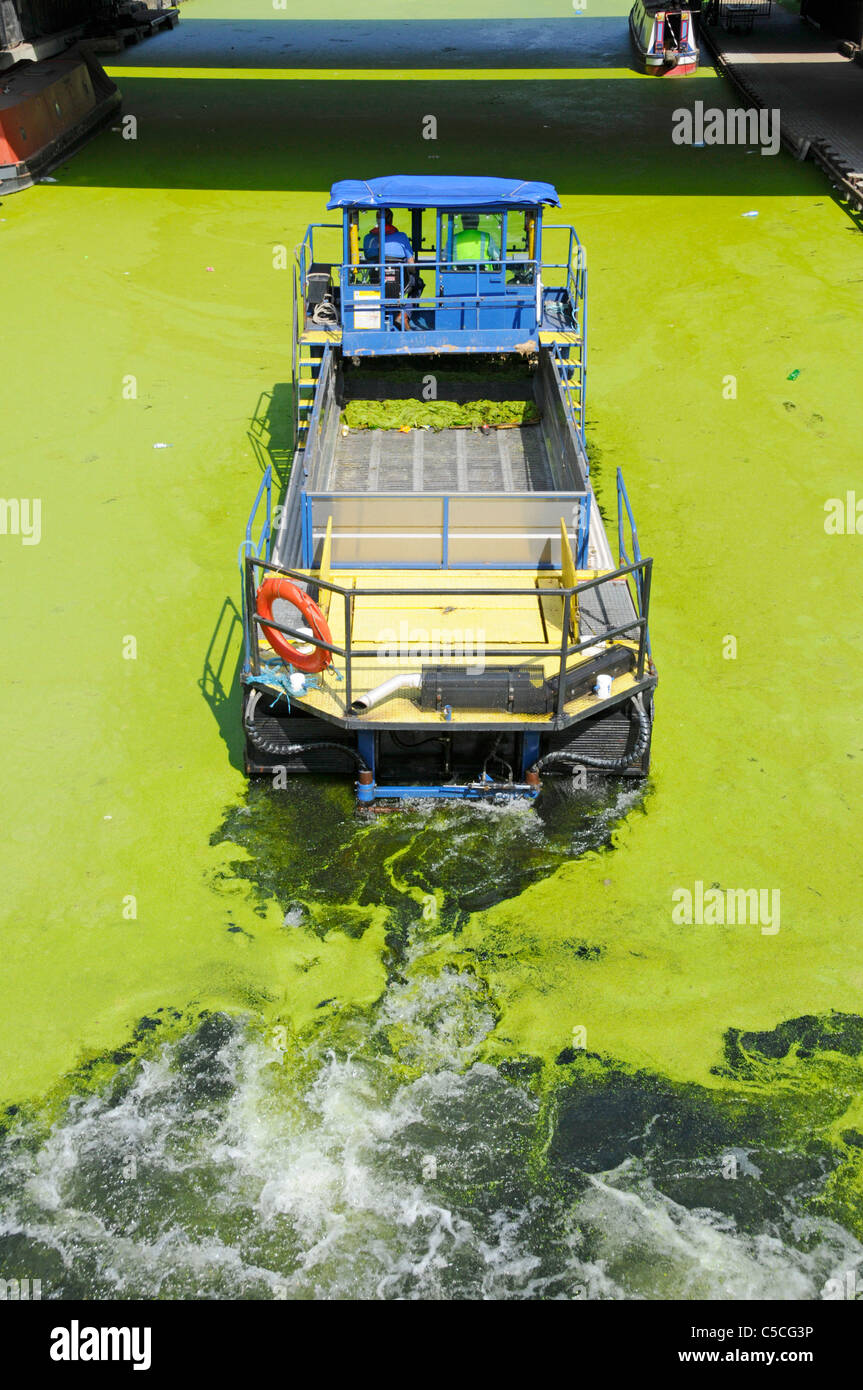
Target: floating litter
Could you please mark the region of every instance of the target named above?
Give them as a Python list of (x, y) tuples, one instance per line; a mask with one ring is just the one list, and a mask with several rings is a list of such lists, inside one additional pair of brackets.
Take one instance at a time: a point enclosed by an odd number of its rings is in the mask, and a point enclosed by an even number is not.
[(747, 218), (755, 218), (759, 216), (759, 211), (747, 211), (742, 214), (742, 217)]
[(172, 445), (168, 443), (164, 442), (155, 442), (152, 447), (155, 449), (166, 449), (172, 447)]
[(791, 381), (795, 380), (799, 377), (800, 373), (800, 369), (794, 369), (787, 375), (787, 380)]

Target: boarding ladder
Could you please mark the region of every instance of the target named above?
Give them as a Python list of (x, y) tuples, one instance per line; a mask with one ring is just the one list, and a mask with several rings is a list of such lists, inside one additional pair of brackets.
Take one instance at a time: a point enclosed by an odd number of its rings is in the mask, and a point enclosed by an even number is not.
[(301, 341), (301, 322), (302, 306), (299, 279), (299, 263), (294, 267), (293, 282), (292, 384), (294, 419), (294, 448), (301, 450), (305, 448), (309, 425), (322, 358), (320, 351), (315, 356), (315, 349)]

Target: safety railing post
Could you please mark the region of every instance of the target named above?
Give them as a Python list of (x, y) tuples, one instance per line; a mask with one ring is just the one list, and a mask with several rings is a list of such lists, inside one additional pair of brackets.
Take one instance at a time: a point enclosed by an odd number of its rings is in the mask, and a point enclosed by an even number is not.
[(301, 539), (303, 567), (310, 568), (312, 562), (311, 551), (312, 547), (311, 540), (312, 512), (310, 496), (304, 491), (301, 495)]
[(643, 664), (644, 650), (646, 650), (648, 657), (652, 657), (649, 635), (648, 619), (652, 573), (652, 559), (649, 558), (643, 562), (640, 596), (640, 615), (643, 620), (642, 638), (639, 650), (639, 679), (643, 673)]
[(258, 630), (253, 618), (255, 607), (254, 558), (247, 555), (245, 563), (244, 580), (244, 613), (246, 669), (257, 675), (260, 671), (260, 661), (258, 639)]
[(351, 595), (345, 591), (344, 596), (345, 651), (345, 713), (349, 714), (352, 704), (352, 628)]
[(564, 595), (563, 614), (563, 622), (560, 654), (558, 687), (556, 707), (556, 716), (558, 720), (562, 719), (564, 710), (566, 690), (566, 668), (570, 639), (570, 618), (571, 612), (572, 590), (567, 590)]
[(300, 421), (299, 400), (298, 346), (299, 340), (298, 305), (297, 280), (298, 270), (295, 263), (292, 272), (293, 300), (292, 368), (292, 405), (294, 421), (294, 450), (299, 446), (299, 425)]
[(580, 380), (581, 384), (580, 395), (581, 431), (583, 439), (586, 412), (586, 354), (587, 332), (587, 306), (586, 283), (587, 271), (586, 266), (581, 266), (581, 291), (578, 318), (581, 342), (580, 349)]
[[(271, 499), (272, 465), (268, 464), (260, 483), (248, 518), (244, 546), (246, 552), (251, 551), (260, 556), (265, 543), (268, 543), (271, 529)], [(265, 518), (257, 542), (253, 539), (253, 529), (260, 504), (265, 492), (267, 497)], [(269, 560), (269, 554), (265, 557)]]
[(266, 513), (265, 532), (266, 538), (265, 557), (269, 562), (271, 551), (272, 519), (272, 508), (271, 504), (272, 488), (272, 465), (268, 465), (265, 473), (266, 485)]
[(579, 502), (579, 530), (577, 552), (577, 565), (580, 570), (588, 568), (591, 506), (591, 495), (588, 491)]

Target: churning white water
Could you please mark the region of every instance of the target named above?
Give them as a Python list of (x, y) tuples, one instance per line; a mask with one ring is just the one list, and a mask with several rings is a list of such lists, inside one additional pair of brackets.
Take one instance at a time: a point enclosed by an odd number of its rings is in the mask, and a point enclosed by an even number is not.
[[(323, 1016), (318, 1034), (301, 1044), (283, 1031), (217, 1015), (204, 1016), (186, 1035), (123, 1066), (99, 1094), (73, 1096), (59, 1120), (17, 1120), (0, 1142), (0, 1268), (5, 1278), (41, 1279), (43, 1298), (524, 1299), (813, 1299), (863, 1265), (863, 1247), (813, 1204), (829, 1175), (832, 1159), (823, 1145), (798, 1154), (762, 1126), (757, 1152), (758, 1098), (739, 1123), (722, 1113), (722, 1094), (685, 1094), (660, 1079), (604, 1069), (582, 1072), (562, 1058), (544, 1073), (537, 1059), (514, 1057), (499, 1069), (483, 1061), (483, 1044), (496, 1025), (495, 1005), (480, 974), (438, 964), (436, 924), (422, 919), (422, 895), (440, 883), (459, 912), (499, 900), (581, 852), (608, 847), (614, 827), (635, 805), (639, 793), (624, 787), (604, 800), (558, 815), (556, 832), (512, 806), (449, 809), (424, 804), (360, 832), (346, 820), (343, 843), (377, 868), (377, 890), (399, 916), (400, 956), (380, 1000), (368, 1010)], [(230, 836), (248, 847), (262, 894), (283, 902), (286, 930), (312, 930), (316, 905), (332, 903), (332, 878), (318, 883), (294, 860), (279, 868), (277, 846), (299, 844), (289, 802), (261, 799), (236, 813)], [(345, 894), (360, 873), (346, 858)], [(735, 1157), (735, 1180), (723, 1180), (730, 1151)]]
[(583, 1171), (575, 1161), (549, 1162), (548, 1133), (555, 1117), (528, 1087), (471, 1058), (494, 1021), (472, 976), (451, 974), (410, 979), (389, 989), (370, 1025), (370, 1036), (399, 1035), (399, 1050), (366, 1047), (352, 1055), (333, 1047), (290, 1060), (278, 1046), (219, 1016), (206, 1019), (196, 1032), (134, 1068), (100, 1096), (73, 1099), (64, 1118), (40, 1138), (23, 1127), (5, 1141), (0, 1242), (4, 1266), (42, 1279), (43, 1297), (132, 1297), (441, 1299), (446, 1298), (819, 1298), (828, 1279), (863, 1263), (863, 1248), (840, 1226), (810, 1217), (791, 1191), (778, 1215), (749, 1230), (709, 1206), (685, 1206), (660, 1190), (645, 1161), (628, 1158), (608, 1171)]

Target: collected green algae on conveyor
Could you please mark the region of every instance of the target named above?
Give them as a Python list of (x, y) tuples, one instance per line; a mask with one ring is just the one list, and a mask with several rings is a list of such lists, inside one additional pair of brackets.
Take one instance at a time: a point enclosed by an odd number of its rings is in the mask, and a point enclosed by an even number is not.
[(446, 401), (412, 401), (400, 400), (366, 401), (353, 400), (347, 403), (342, 413), (343, 423), (353, 429), (427, 429), (431, 430), (493, 428), (537, 423), (540, 415), (534, 402), (521, 401), (473, 401), (461, 403)]

